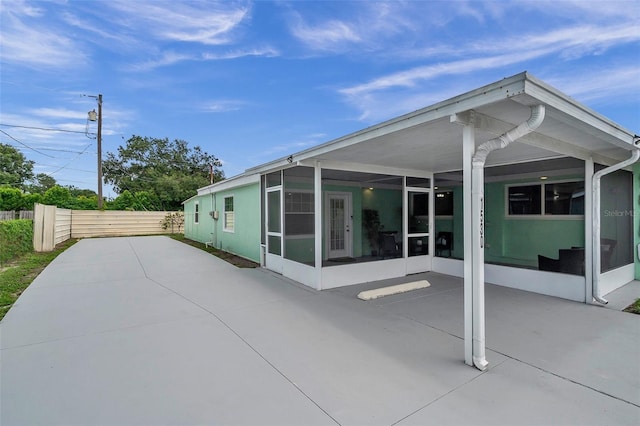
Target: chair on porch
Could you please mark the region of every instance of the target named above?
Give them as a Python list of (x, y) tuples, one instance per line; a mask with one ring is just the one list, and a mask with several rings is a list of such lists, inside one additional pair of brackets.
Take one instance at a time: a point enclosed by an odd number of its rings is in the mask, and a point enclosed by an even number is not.
[(561, 272), (562, 266), (561, 262), (557, 259), (553, 259), (542, 255), (538, 255), (538, 269), (541, 271), (557, 272)]
[(451, 232), (441, 231), (443, 232), (438, 232), (436, 240), (436, 256), (442, 256), (443, 251), (448, 251), (448, 256), (446, 257), (451, 257), (453, 241), (453, 233)]
[(396, 258), (401, 256), (401, 252), (399, 244), (396, 241), (395, 232), (380, 232), (379, 236), (380, 256), (384, 259), (388, 257)]

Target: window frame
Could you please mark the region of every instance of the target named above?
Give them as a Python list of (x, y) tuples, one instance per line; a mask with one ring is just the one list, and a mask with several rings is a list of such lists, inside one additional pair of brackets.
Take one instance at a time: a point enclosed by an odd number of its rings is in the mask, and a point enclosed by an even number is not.
[[(234, 193), (223, 197), (223, 232), (231, 233), (235, 233), (235, 208)], [(232, 212), (233, 216), (233, 221), (232, 219), (233, 226), (229, 228), (227, 225), (227, 214)], [(232, 210), (228, 211), (227, 208), (227, 199), (231, 199), (232, 205)]]
[[(313, 196), (314, 193), (313, 190), (299, 189), (295, 189), (297, 190), (284, 191), (284, 227), (283, 234), (286, 239), (307, 239), (315, 235), (315, 229), (312, 230), (312, 232), (304, 234), (302, 233), (291, 234), (286, 231), (287, 221), (287, 216), (306, 215), (315, 217), (315, 200)], [(287, 211), (288, 204), (287, 201), (287, 193), (296, 194), (307, 194), (311, 195), (311, 210), (302, 212), (294, 211)]]
[[(504, 208), (504, 216), (508, 219), (523, 219), (554, 220), (560, 220), (565, 219), (569, 220), (584, 219), (584, 214), (561, 214), (563, 215), (546, 214), (546, 201), (545, 197), (546, 193), (545, 186), (548, 185), (563, 183), (575, 183), (580, 182), (584, 183), (584, 178), (570, 178), (568, 179), (548, 180), (543, 182), (539, 181), (533, 181), (509, 184), (505, 184), (504, 191), (504, 199), (505, 203)], [(538, 186), (540, 190), (541, 208), (540, 214), (528, 214), (524, 215), (512, 214), (509, 213), (509, 188), (522, 186)]]
[(199, 208), (199, 201), (195, 201), (197, 202), (194, 202), (194, 224), (198, 225), (199, 223), (199, 213), (200, 215)]

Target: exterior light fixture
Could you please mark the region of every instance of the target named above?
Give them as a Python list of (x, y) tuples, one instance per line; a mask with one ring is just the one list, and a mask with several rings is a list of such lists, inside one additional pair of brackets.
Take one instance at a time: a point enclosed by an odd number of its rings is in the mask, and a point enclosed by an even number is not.
[(540, 180), (547, 180), (548, 178), (548, 176), (542, 176), (541, 175)]

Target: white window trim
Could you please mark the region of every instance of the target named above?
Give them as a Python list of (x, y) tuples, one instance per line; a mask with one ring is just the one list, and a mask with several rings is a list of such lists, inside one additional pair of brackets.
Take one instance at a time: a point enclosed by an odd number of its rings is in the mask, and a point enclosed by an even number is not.
[(235, 204), (235, 200), (232, 202), (234, 203), (233, 208), (233, 214), (234, 218), (233, 223), (233, 228), (227, 228), (226, 225), (226, 217), (227, 213), (226, 206), (226, 199), (230, 198), (234, 199), (234, 194), (229, 194), (231, 195), (224, 196), (223, 199), (223, 232), (231, 233), (235, 233), (235, 226), (236, 222), (235, 217), (235, 211), (236, 209)]
[(199, 224), (199, 218), (200, 214), (199, 205), (199, 201), (196, 201), (194, 204), (194, 224), (197, 225)]
[[(286, 215), (315, 215), (315, 204), (313, 211), (307, 212), (286, 212), (286, 192), (294, 193), (298, 193), (313, 194), (314, 192), (313, 190), (305, 189), (293, 189), (285, 192), (283, 188), (284, 202), (284, 216), (286, 219)], [(303, 234), (286, 235), (286, 232), (282, 232), (285, 240), (306, 239), (313, 238), (315, 233)]]
[[(584, 215), (559, 215), (545, 214), (545, 209), (544, 186), (548, 184), (575, 182), (584, 182), (584, 178), (576, 178), (572, 179), (562, 179), (556, 180), (534, 181), (518, 183), (505, 184), (504, 191), (504, 198), (505, 202), (504, 211), (504, 215), (506, 219), (523, 220), (530, 220), (534, 219), (539, 220), (577, 220), (584, 219)], [(536, 185), (540, 187), (541, 195), (541, 214), (517, 215), (509, 214), (509, 188), (523, 186), (533, 186)]]

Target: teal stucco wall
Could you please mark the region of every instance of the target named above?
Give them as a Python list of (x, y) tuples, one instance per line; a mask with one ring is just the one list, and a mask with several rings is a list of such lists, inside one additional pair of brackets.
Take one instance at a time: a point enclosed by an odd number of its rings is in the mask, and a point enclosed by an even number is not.
[[(528, 183), (532, 181), (508, 181), (510, 182), (489, 183), (485, 185), (485, 262), (492, 263), (516, 265), (526, 267), (536, 268), (538, 254), (553, 258), (558, 258), (558, 250), (563, 248), (584, 247), (584, 217), (574, 217), (557, 218), (549, 217), (510, 217), (506, 215), (505, 189), (507, 185), (515, 183)], [(462, 187), (452, 188), (454, 195), (454, 216), (443, 218), (436, 217), (436, 236), (438, 231), (448, 231), (453, 232), (453, 244), (452, 257), (462, 259), (464, 254), (464, 243), (463, 210)]]
[[(261, 221), (260, 208), (260, 187), (257, 183), (211, 194), (202, 195), (188, 201), (184, 204), (185, 218), (185, 237), (200, 242), (212, 242), (216, 248), (247, 258), (256, 262), (260, 262), (260, 225)], [(223, 226), (224, 197), (233, 196), (234, 200), (234, 209), (235, 223), (233, 232), (224, 231)], [(199, 203), (199, 223), (195, 223), (195, 203)], [(209, 215), (210, 211), (219, 211), (219, 219), (215, 220)]]

